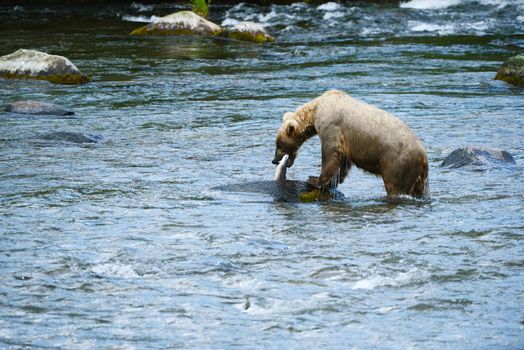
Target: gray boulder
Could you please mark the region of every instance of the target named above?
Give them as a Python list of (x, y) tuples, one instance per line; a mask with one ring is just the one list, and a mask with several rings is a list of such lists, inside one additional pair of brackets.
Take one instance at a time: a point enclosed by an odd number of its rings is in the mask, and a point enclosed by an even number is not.
[(58, 84), (80, 84), (90, 82), (89, 78), (80, 72), (78, 68), (68, 59), (62, 56), (48, 54), (40, 51), (21, 49), (13, 53), (0, 57), (0, 77), (11, 79), (29, 79), (46, 80)]
[(214, 36), (220, 34), (223, 30), (223, 28), (190, 11), (181, 11), (160, 18), (149, 24), (136, 29), (131, 32), (130, 35), (205, 35)]
[(23, 114), (38, 115), (55, 115), (60, 116), (73, 115), (74, 112), (63, 107), (55, 104), (36, 101), (20, 101), (8, 104), (4, 110), (11, 113)]
[(442, 167), (457, 168), (470, 165), (475, 166), (490, 166), (497, 165), (514, 166), (517, 164), (509, 152), (503, 150), (472, 147), (463, 147), (455, 150), (448, 155), (441, 164)]
[(259, 181), (236, 184), (223, 185), (211, 188), (211, 190), (227, 192), (254, 193), (260, 193), (269, 195), (279, 202), (307, 202), (324, 201), (332, 199), (339, 199), (345, 197), (340, 191), (328, 192), (324, 192), (313, 187), (306, 182), (294, 180), (281, 180), (279, 181)]
[(51, 132), (40, 136), (39, 138), (45, 140), (54, 141), (58, 141), (74, 143), (80, 144), (85, 143), (96, 143), (100, 141), (102, 137), (98, 135), (89, 135), (91, 134), (86, 135), (78, 132), (72, 132), (58, 131), (56, 132)]

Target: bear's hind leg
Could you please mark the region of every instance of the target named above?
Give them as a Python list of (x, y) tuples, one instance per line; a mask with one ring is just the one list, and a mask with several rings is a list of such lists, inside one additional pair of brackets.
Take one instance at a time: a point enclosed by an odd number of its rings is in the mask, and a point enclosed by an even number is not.
[(392, 183), (385, 180), (384, 181), (384, 185), (387, 193), (387, 197), (391, 198), (392, 197), (396, 197), (404, 193), (403, 192), (397, 185), (396, 185)]
[(416, 197), (422, 197), (426, 195), (427, 179), (427, 163), (413, 162), (404, 164), (404, 166), (399, 168), (391, 167), (387, 167), (388, 170), (383, 173), (383, 178), (386, 191), (388, 197), (393, 197), (401, 195), (408, 195)]
[(416, 180), (413, 188), (412, 193), (413, 196), (418, 198), (429, 197), (429, 192), (428, 169), (428, 165), (427, 160), (425, 160), (422, 165), (422, 172)]

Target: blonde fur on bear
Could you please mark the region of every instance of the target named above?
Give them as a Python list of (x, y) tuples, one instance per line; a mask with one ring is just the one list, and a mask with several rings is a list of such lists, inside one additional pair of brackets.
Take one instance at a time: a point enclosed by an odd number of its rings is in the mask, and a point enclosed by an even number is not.
[(310, 177), (308, 182), (315, 187), (335, 186), (343, 182), (352, 164), (368, 172), (382, 176), (387, 194), (391, 197), (404, 194), (420, 197), (428, 195), (428, 164), (426, 152), (421, 142), (405, 123), (391, 114), (378, 108), (359, 101), (340, 91), (331, 90), (300, 107), (293, 113), (289, 112), (284, 115), (282, 124), (277, 135), (275, 157), (273, 162), (277, 163), (287, 153), (290, 157), (288, 166), (292, 165), (300, 147), (308, 138), (318, 134), (321, 140), (322, 156), (322, 169), (319, 177)]

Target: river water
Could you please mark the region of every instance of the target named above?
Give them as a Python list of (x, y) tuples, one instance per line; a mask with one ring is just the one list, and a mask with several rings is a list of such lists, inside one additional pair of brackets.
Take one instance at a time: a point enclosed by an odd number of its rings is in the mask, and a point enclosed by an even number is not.
[[(68, 57), (94, 81), (82, 86), (61, 86), (39, 81), (0, 80), (0, 105), (17, 100), (30, 99), (62, 104), (75, 110), (75, 117), (29, 117), (0, 112), (0, 348), (121, 349), (211, 348), (274, 349), (422, 349), (524, 349), (524, 97), (524, 90), (492, 79), (504, 59), (522, 52), (524, 44), (524, 2), (505, 0), (413, 1), (399, 5), (344, 4), (269, 6), (241, 5), (211, 8), (211, 20), (228, 26), (242, 19), (260, 22), (277, 38), (275, 44), (259, 45), (216, 39), (179, 37), (130, 37), (126, 34), (150, 19), (182, 9), (181, 5), (115, 5), (100, 7), (0, 7), (0, 55), (31, 48)], [(282, 115), (333, 87), (397, 115), (421, 138), (429, 154), (431, 200), (387, 202), (381, 179), (354, 169), (339, 188), (346, 198), (323, 203), (283, 203), (263, 194), (223, 193), (211, 190), (216, 185), (273, 179), (274, 138)], [(482, 146), (505, 149), (514, 155), (518, 166), (450, 169), (439, 167), (446, 155), (461, 146)], [(301, 180), (320, 172), (319, 138), (306, 142), (287, 178)], [(102, 136), (102, 142), (87, 145), (40, 139), (42, 134), (55, 131), (71, 131)]]

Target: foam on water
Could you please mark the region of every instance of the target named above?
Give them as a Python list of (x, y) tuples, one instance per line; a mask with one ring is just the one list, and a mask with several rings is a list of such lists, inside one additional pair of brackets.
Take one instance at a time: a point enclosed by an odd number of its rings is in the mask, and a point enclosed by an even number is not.
[(408, 2), (404, 2), (399, 5), (402, 8), (425, 9), (425, 10), (442, 9), (458, 5), (463, 1), (460, 0), (412, 0)]
[(339, 18), (344, 16), (344, 13), (340, 12), (326, 12), (323, 17), (324, 20), (328, 20), (334, 18)]
[(228, 10), (228, 12), (231, 11), (236, 11), (240, 10), (244, 7), (245, 7), (246, 4), (243, 2), (241, 2), (239, 3), (231, 8), (232, 9)]
[(130, 265), (121, 264), (117, 263), (107, 263), (105, 264), (95, 265), (92, 269), (93, 273), (107, 277), (133, 278), (137, 278), (139, 276)]
[(154, 6), (151, 5), (147, 5), (139, 3), (133, 2), (130, 6), (131, 9), (134, 9), (140, 12), (150, 11), (153, 10)]
[(221, 26), (226, 27), (232, 27), (241, 23), (241, 21), (234, 19), (230, 18), (226, 18), (222, 21)]
[(524, 6), (524, 1), (520, 0), (476, 0), (479, 4), (484, 5), (493, 5), (497, 6), (498, 9), (502, 9), (509, 5), (514, 5), (523, 8)]
[(403, 2), (398, 5), (402, 8), (408, 8), (424, 10), (433, 10), (444, 9), (456, 6), (470, 3), (475, 5), (475, 3), (486, 6), (494, 6), (498, 9), (502, 9), (510, 5), (521, 7), (524, 7), (524, 2), (520, 0), (410, 0), (412, 1)]
[(479, 21), (470, 24), (471, 29), (472, 29), (478, 32), (477, 34), (483, 34), (483, 32), (489, 29), (489, 25), (488, 25), (487, 21)]
[(266, 14), (260, 14), (258, 17), (259, 21), (262, 22), (267, 22), (277, 17), (278, 15), (274, 9), (272, 11)]
[[(441, 1), (431, 0), (427, 1), (414, 0), (401, 2), (400, 7), (405, 10), (405, 16), (398, 17), (384, 17), (381, 22), (374, 21), (375, 17), (369, 14), (369, 9), (365, 7), (349, 7), (332, 2), (313, 7), (307, 4), (279, 5), (274, 5), (268, 8), (251, 5), (238, 5), (226, 10), (222, 26), (233, 26), (239, 22), (246, 21), (261, 22), (265, 27), (278, 26), (278, 31), (294, 32), (301, 30), (303, 20), (312, 24), (312, 30), (321, 36), (331, 28), (338, 27), (348, 35), (375, 36), (375, 35), (396, 33), (422, 35), (432, 34), (437, 35), (480, 35), (501, 33), (505, 27), (519, 27), (524, 20), (522, 14), (524, 1), (506, 0), (445, 0)], [(509, 12), (502, 17), (495, 13), (504, 7)], [(513, 28), (515, 34), (523, 31), (519, 28)], [(471, 11), (472, 7), (479, 11)], [(451, 19), (457, 17), (461, 20)]]
[(400, 273), (394, 277), (390, 277), (382, 275), (376, 275), (357, 281), (351, 289), (374, 289), (380, 287), (397, 287), (409, 285), (415, 283), (419, 283), (424, 281), (429, 278), (427, 273), (421, 272), (418, 268), (414, 268), (408, 271)]
[(441, 35), (447, 35), (455, 33), (456, 30), (454, 25), (450, 24), (443, 25), (426, 23), (415, 21), (411, 21), (407, 23), (412, 32), (435, 32)]
[(318, 10), (329, 11), (336, 11), (341, 9), (342, 7), (339, 3), (333, 2), (327, 2), (329, 3), (325, 3), (317, 7)]
[(122, 20), (131, 22), (150, 23), (155, 21), (159, 19), (160, 17), (153, 15), (149, 17), (145, 16), (136, 16), (124, 15), (123, 17), (122, 15)]

